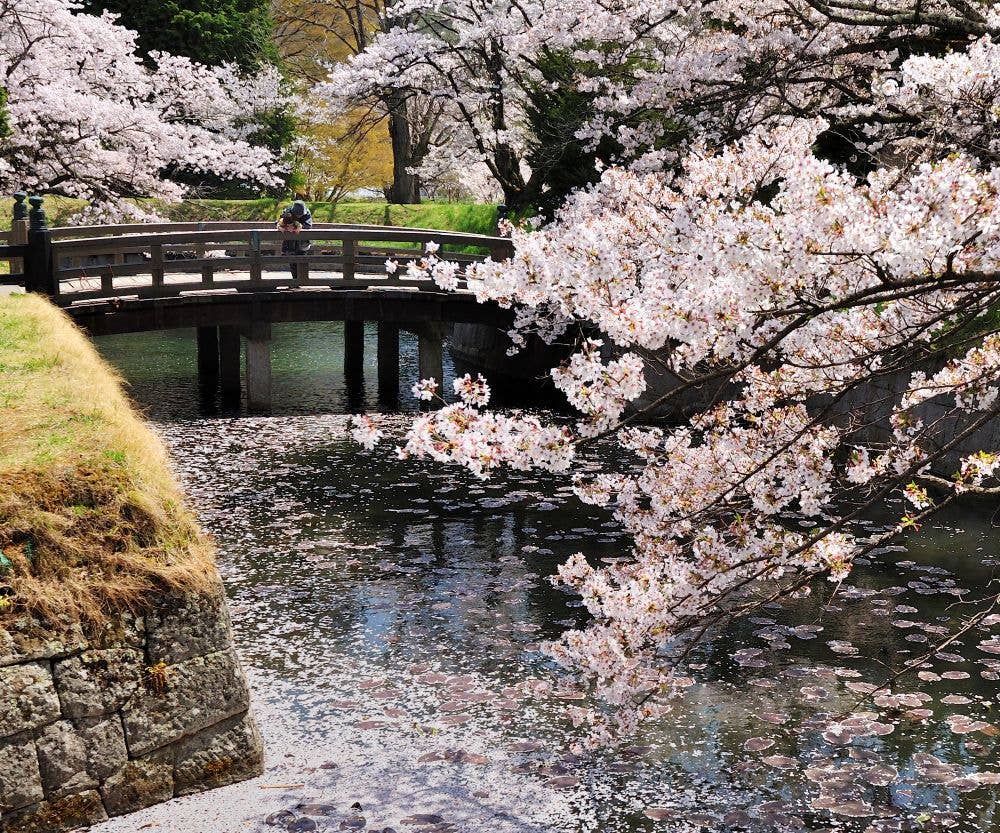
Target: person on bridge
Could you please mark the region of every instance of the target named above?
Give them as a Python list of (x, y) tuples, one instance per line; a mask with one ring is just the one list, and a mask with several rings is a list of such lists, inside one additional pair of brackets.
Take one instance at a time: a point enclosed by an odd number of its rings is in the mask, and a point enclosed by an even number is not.
[[(312, 229), (312, 215), (301, 195), (296, 195), (296, 200), (289, 206), (282, 211), (278, 223), (278, 228), (287, 234), (297, 234), (303, 229)], [(307, 254), (311, 247), (311, 242), (294, 239), (285, 239), (282, 244), (282, 254), (299, 255)], [(297, 263), (290, 266), (293, 279), (298, 279)]]

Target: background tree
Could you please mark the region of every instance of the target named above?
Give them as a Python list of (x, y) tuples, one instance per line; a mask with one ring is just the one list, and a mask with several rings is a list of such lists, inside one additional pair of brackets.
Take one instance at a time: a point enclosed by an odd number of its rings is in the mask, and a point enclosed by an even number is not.
[[(595, 60), (584, 61), (574, 57), (570, 52), (559, 52), (543, 47), (532, 61), (534, 71), (525, 86), (525, 116), (526, 132), (524, 161), (532, 173), (522, 202), (549, 220), (572, 192), (598, 182), (604, 164), (618, 162), (642, 152), (675, 145), (686, 134), (681, 127), (664, 123), (665, 129), (650, 146), (628, 152), (617, 137), (625, 132), (641, 127), (644, 121), (653, 121), (655, 113), (627, 113), (608, 125), (596, 139), (580, 137), (598, 113), (597, 94), (586, 89), (583, 78), (605, 78), (608, 67)], [(622, 82), (628, 85), (630, 68), (624, 66), (610, 71)]]
[[(344, 101), (385, 100), (390, 110), (402, 108), (406, 102), (420, 98), (435, 102), (440, 110), (437, 120), (444, 127), (445, 147), (455, 168), (484, 164), (502, 191), (507, 206), (520, 209), (533, 189), (522, 166), (524, 150), (523, 111), (523, 54), (514, 43), (526, 29), (526, 22), (513, 15), (513, 4), (488, 0), (463, 0), (454, 4), (415, 2), (405, 4), (405, 16), (385, 21), (387, 25), (363, 50), (335, 69), (327, 88), (332, 99)], [(435, 162), (440, 167), (443, 154), (437, 154)]]
[[(110, 12), (116, 15), (120, 25), (136, 32), (138, 51), (149, 66), (155, 65), (157, 53), (164, 52), (187, 57), (200, 64), (213, 67), (231, 66), (243, 73), (257, 72), (279, 64), (280, 58), (275, 44), (269, 0), (170, 0), (154, 3), (137, 3), (124, 0), (84, 0), (84, 8), (93, 13)], [(283, 102), (281, 106), (266, 112), (257, 107), (247, 114), (245, 140), (291, 161), (289, 148), (294, 136), (295, 118)], [(260, 183), (253, 180), (238, 182), (203, 172), (176, 171), (174, 175), (185, 184), (196, 188), (202, 193), (219, 197), (248, 198), (259, 193)], [(271, 191), (282, 191), (289, 185), (288, 177), (283, 177)]]
[[(440, 170), (447, 163), (457, 170), (481, 165), (493, 177), (507, 206), (517, 213), (536, 208), (549, 216), (571, 190), (596, 181), (599, 161), (621, 160), (675, 142), (686, 130), (673, 118), (645, 107), (615, 113), (605, 106), (606, 89), (612, 86), (627, 99), (649, 62), (648, 56), (609, 37), (609, 32), (625, 40), (636, 32), (651, 32), (656, 9), (622, 7), (621, 16), (626, 25), (600, 28), (600, 39), (581, 32), (578, 40), (572, 34), (573, 16), (560, 4), (526, 6), (506, 0), (464, 0), (447, 3), (420, 0), (405, 4), (406, 14), (372, 39), (368, 47), (336, 68), (328, 92), (334, 100), (360, 101), (375, 95), (400, 101), (420, 97), (439, 103), (441, 139), (431, 158)], [(581, 11), (582, 19), (593, 22), (595, 15)], [(605, 122), (597, 133), (591, 128), (602, 118)]]
[(385, 134), (367, 123), (363, 114), (349, 113), (338, 119), (328, 115), (314, 123), (305, 125), (295, 149), (295, 164), (298, 180), (298, 189), (309, 199), (337, 203), (352, 191), (379, 186), (391, 180), (392, 172), (391, 152)]
[(192, 0), (136, 3), (129, 0), (85, 0), (85, 8), (92, 13), (109, 11), (117, 15), (120, 25), (138, 32), (138, 49), (147, 59), (154, 52), (167, 52), (188, 57), (197, 62), (211, 66), (234, 64), (244, 71), (252, 71), (277, 62), (278, 54), (273, 37), (269, 0)]
[[(580, 144), (576, 155), (616, 151), (613, 161), (628, 161), (656, 151), (659, 165), (678, 162), (677, 143), (692, 136), (725, 145), (781, 114), (822, 116), (830, 125), (817, 142), (824, 152), (862, 173), (878, 163), (870, 156), (883, 150), (867, 141), (871, 130), (917, 136), (921, 131), (918, 114), (880, 103), (871, 76), (899, 66), (911, 53), (939, 56), (988, 31), (989, 5), (945, 0), (929, 4), (904, 0), (865, 4), (797, 0), (791, 3), (768, 3), (752, 15), (738, 2), (704, 3), (670, 0), (639, 4), (566, 0), (528, 5), (501, 0), (415, 0), (406, 4), (406, 14), (373, 38), (363, 51), (335, 71), (331, 93), (358, 101), (374, 95), (426, 96), (442, 104), (445, 142), (456, 166), (485, 165), (503, 192), (505, 201), (514, 208), (545, 202), (549, 211), (569, 182), (556, 186), (552, 200), (544, 200), (546, 170), (562, 178), (565, 168), (550, 164), (573, 144), (551, 126), (567, 124)], [(535, 164), (526, 164), (529, 145)], [(563, 66), (552, 64), (557, 53)]]
[[(331, 63), (344, 61), (365, 51), (378, 34), (394, 24), (393, 7), (382, 0), (292, 0), (274, 5), (276, 42), (292, 76), (302, 80), (301, 89), (327, 80)], [(392, 162), (392, 175), (385, 187), (386, 198), (391, 202), (408, 204), (420, 202), (420, 177), (414, 170), (420, 167), (436, 144), (441, 142), (439, 105), (418, 95), (404, 94), (394, 88), (372, 88), (363, 96), (349, 98), (340, 96), (333, 87), (327, 87), (326, 101), (331, 105), (332, 117), (342, 124), (342, 134), (354, 145), (363, 140), (382, 148), (382, 140), (373, 131), (387, 131)]]

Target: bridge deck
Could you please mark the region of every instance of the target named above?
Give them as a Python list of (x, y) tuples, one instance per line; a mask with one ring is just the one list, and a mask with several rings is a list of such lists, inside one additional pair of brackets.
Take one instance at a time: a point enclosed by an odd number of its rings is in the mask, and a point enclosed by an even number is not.
[[(86, 276), (60, 281), (60, 293), (55, 300), (61, 305), (70, 306), (133, 297), (171, 297), (179, 295), (200, 295), (224, 292), (270, 291), (307, 288), (384, 291), (440, 291), (430, 280), (401, 279), (384, 273), (347, 277), (340, 271), (310, 271), (308, 279), (294, 279), (287, 269), (262, 270), (258, 278), (246, 270), (224, 269), (215, 271), (211, 282), (204, 282), (200, 274), (192, 272), (171, 272), (164, 275), (162, 282), (152, 285), (147, 275), (133, 275), (113, 278), (110, 282), (99, 276), (90, 277)], [(472, 297), (473, 293), (462, 279), (456, 294)]]

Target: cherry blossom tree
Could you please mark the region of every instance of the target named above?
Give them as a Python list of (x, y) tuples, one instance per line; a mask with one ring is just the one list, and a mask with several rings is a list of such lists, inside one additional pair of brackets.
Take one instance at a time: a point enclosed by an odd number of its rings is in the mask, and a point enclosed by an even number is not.
[(376, 97), (386, 101), (430, 101), (436, 105), (440, 135), (423, 162), (429, 175), (440, 175), (443, 170), (484, 166), (498, 184), (509, 207), (524, 205), (526, 193), (530, 190), (522, 164), (524, 138), (520, 123), (523, 101), (520, 85), (524, 78), (526, 50), (516, 41), (529, 30), (530, 19), (515, 13), (516, 3), (472, 0), (443, 4), (420, 0), (406, 0), (391, 5), (391, 15), (383, 31), (355, 56), (334, 68), (326, 89), (329, 99), (349, 103)]
[(136, 53), (136, 34), (115, 24), (113, 16), (84, 14), (72, 0), (0, 0), (0, 85), (5, 91), (9, 133), (0, 139), (0, 187), (9, 191), (19, 187), (82, 198), (115, 212), (127, 210), (120, 202), (123, 197), (152, 196), (173, 200), (182, 197), (185, 187), (169, 179), (172, 172), (196, 171), (267, 185), (276, 183), (277, 166), (270, 154), (245, 140), (257, 130), (256, 115), (274, 108), (281, 100), (278, 73), (270, 69), (252, 77), (240, 74), (235, 67), (208, 68), (168, 54), (154, 54), (155, 67), (149, 70)]
[[(691, 141), (710, 141), (720, 146), (781, 115), (823, 117), (829, 125), (818, 141), (825, 152), (862, 170), (879, 164), (901, 149), (887, 139), (909, 137), (963, 148), (978, 155), (990, 149), (985, 137), (966, 136), (959, 113), (989, 110), (989, 88), (936, 94), (916, 90), (893, 73), (915, 52), (935, 59), (991, 32), (990, 6), (961, 0), (878, 0), (872, 3), (772, 0), (759, 4), (671, 0), (637, 4), (616, 0), (544, 0), (529, 4), (499, 0), (410, 0), (392, 5), (393, 19), (356, 55), (336, 68), (327, 91), (331, 98), (354, 102), (374, 95), (421, 96), (441, 103), (443, 123), (451, 124), (433, 158), (439, 168), (446, 158), (455, 168), (482, 164), (496, 180), (508, 205), (517, 209), (544, 201), (545, 167), (525, 165), (526, 152), (539, 137), (526, 116), (533, 92), (569, 87), (587, 106), (570, 138), (588, 141), (594, 149), (613, 137), (615, 153), (602, 148), (605, 163), (643, 158), (647, 166), (674, 164)], [(544, 69), (554, 56), (576, 66), (576, 72), (554, 78)], [(894, 95), (893, 86), (902, 82), (908, 97), (920, 99), (918, 106)]]
[[(566, 473), (582, 500), (610, 507), (635, 540), (631, 559), (595, 568), (582, 552), (560, 568), (557, 581), (583, 597), (591, 623), (546, 646), (551, 656), (586, 680), (608, 708), (574, 711), (593, 743), (611, 742), (644, 719), (667, 712), (685, 658), (706, 632), (770, 601), (807, 592), (818, 577), (843, 582), (855, 560), (964, 494), (996, 494), (1000, 449), (978, 445), (999, 413), (1000, 337), (995, 312), (1000, 301), (1000, 171), (994, 160), (999, 48), (985, 30), (1000, 18), (946, 2), (914, 14), (887, 4), (783, 4), (736, 27), (735, 7), (713, 4), (710, 13), (733, 24), (697, 27), (701, 6), (661, 8), (664, 27), (689, 14), (672, 48), (628, 94), (687, 118), (688, 139), (665, 152), (649, 142), (631, 164), (610, 166), (596, 186), (574, 194), (546, 226), (511, 228), (515, 256), (466, 269), (438, 258), (434, 248), (406, 268), (450, 290), (466, 285), (483, 301), (515, 309), (514, 345), (530, 332), (576, 344), (571, 356), (551, 377), (581, 417), (571, 424), (491, 411), (486, 380), (456, 380), (457, 402), (416, 418), (397, 454), (460, 464), (484, 478), (501, 466)], [(808, 68), (788, 82), (779, 101), (773, 76), (752, 80), (753, 92), (739, 86), (748, 65), (762, 55), (761, 38), (793, 55), (845, 55), (844, 76), (836, 66), (810, 81)], [(820, 152), (833, 123), (823, 115), (855, 122), (851, 143), (868, 155), (864, 171)], [(977, 35), (952, 54), (900, 54), (894, 27), (910, 27), (911, 48), (956, 33)], [(681, 425), (648, 424), (653, 410), (697, 392), (698, 410)], [(583, 5), (568, 3), (547, 10), (551, 37), (581, 23)], [(860, 522), (874, 507), (899, 506), (896, 526), (875, 535)], [(587, 32), (620, 34), (623, 19), (592, 6)], [(379, 425), (361, 417), (354, 436), (371, 448), (383, 438)], [(634, 405), (652, 377), (671, 380), (644, 409)], [(697, 97), (730, 88), (720, 107), (685, 110)], [(967, 622), (974, 627), (999, 599), (992, 595)], [(436, 379), (414, 388), (422, 399), (438, 395)], [(803, 20), (820, 28), (812, 41), (796, 29)], [(591, 448), (609, 442), (617, 452), (594, 458)]]
[(326, 84), (331, 62), (352, 58), (366, 52), (382, 32), (395, 29), (400, 23), (395, 3), (382, 0), (293, 0), (275, 7), (275, 36), (282, 53), (295, 75), (307, 80), (309, 93), (317, 107), (327, 106), (333, 113), (327, 119), (351, 123), (345, 142), (366, 140), (373, 131), (387, 128), (393, 159), (393, 180), (386, 190), (389, 202), (414, 203), (421, 201), (421, 184), (434, 178), (433, 164), (427, 165), (428, 156), (443, 139), (441, 127), (441, 103), (394, 85), (370, 84), (362, 89), (353, 84), (345, 91), (336, 84)]

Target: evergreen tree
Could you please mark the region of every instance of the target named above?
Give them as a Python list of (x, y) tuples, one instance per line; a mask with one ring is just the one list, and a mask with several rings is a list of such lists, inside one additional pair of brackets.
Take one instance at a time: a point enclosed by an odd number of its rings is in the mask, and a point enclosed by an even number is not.
[(613, 129), (605, 129), (597, 141), (578, 138), (578, 133), (598, 114), (594, 104), (596, 93), (580, 90), (579, 77), (607, 75), (627, 81), (626, 67), (620, 67), (617, 73), (607, 66), (599, 67), (582, 62), (567, 53), (546, 49), (541, 51), (535, 65), (541, 78), (528, 86), (526, 116), (529, 136), (525, 160), (532, 171), (525, 202), (549, 219), (571, 192), (597, 182), (601, 178), (598, 163), (610, 164), (623, 161), (623, 147), (615, 137), (618, 129), (636, 128), (645, 118), (655, 118), (660, 126), (657, 147), (674, 144), (680, 136), (679, 126), (660, 116), (640, 112), (620, 119)]
[(263, 63), (276, 63), (278, 55), (272, 37), (272, 22), (268, 0), (167, 0), (155, 3), (130, 0), (84, 0), (87, 10), (96, 13), (107, 10), (120, 16), (120, 24), (139, 33), (139, 49), (145, 53), (160, 51), (186, 56), (201, 63), (215, 66), (229, 61), (246, 70), (258, 69)]

